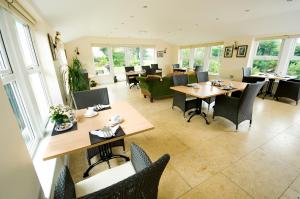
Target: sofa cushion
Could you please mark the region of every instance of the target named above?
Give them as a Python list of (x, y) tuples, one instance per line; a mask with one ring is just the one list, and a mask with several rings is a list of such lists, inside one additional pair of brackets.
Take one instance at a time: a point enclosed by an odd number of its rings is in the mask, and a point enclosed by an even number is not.
[(129, 177), (135, 174), (136, 173), (131, 161), (129, 161), (121, 165), (104, 171), (89, 178), (79, 182), (75, 184), (76, 196), (78, 198), (108, 187)]

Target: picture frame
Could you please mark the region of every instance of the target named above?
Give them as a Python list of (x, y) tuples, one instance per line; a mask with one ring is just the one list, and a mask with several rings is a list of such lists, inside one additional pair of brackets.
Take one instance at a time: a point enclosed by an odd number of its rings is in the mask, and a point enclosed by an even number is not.
[(162, 58), (164, 54), (164, 51), (157, 51), (157, 56), (158, 58)]
[(238, 45), (236, 57), (246, 57), (247, 53), (247, 51), (248, 45), (240, 45), (239, 47)]
[(231, 46), (226, 46), (224, 50), (224, 58), (232, 58), (233, 54), (234, 45), (233, 47), (233, 45)]
[(50, 49), (52, 56), (53, 60), (56, 60), (56, 56), (55, 47), (53, 41), (53, 40), (50, 34), (48, 32), (47, 36), (49, 44)]

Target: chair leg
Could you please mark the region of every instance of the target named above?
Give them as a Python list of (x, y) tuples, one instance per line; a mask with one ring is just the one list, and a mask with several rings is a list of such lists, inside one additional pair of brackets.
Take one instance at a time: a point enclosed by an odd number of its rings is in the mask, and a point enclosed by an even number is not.
[(236, 124), (236, 132), (238, 129), (238, 124)]
[(111, 166), (109, 160), (106, 161), (110, 170)]
[(87, 157), (88, 161), (88, 165), (91, 166), (91, 160), (88, 158)]
[(252, 118), (250, 121), (249, 127), (251, 127), (252, 123)]

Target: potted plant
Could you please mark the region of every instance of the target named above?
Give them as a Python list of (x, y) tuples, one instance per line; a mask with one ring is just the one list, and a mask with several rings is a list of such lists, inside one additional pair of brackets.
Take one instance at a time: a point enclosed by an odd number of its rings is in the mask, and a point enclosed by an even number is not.
[(87, 75), (87, 74), (84, 70), (81, 63), (77, 57), (74, 57), (71, 65), (68, 66), (68, 81), (69, 85), (70, 93), (79, 91), (88, 90), (89, 90), (89, 81)]

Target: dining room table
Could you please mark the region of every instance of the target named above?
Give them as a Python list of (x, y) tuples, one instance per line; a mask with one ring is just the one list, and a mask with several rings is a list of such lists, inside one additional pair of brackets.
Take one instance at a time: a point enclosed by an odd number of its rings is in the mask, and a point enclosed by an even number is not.
[(280, 75), (268, 73), (260, 73), (258, 74), (253, 74), (248, 77), (252, 78), (250, 77), (255, 77), (264, 78), (267, 83), (267, 88), (265, 94), (263, 98), (264, 98), (268, 95), (272, 97), (273, 95), (272, 91), (273, 91), (274, 86), (274, 82), (279, 80), (286, 81), (292, 79), (297, 78), (297, 76), (285, 75)]
[(207, 98), (214, 97), (220, 95), (227, 95), (233, 92), (239, 91), (243, 91), (246, 87), (247, 83), (229, 80), (215, 80), (211, 81), (196, 83), (186, 85), (176, 86), (170, 87), (170, 89), (175, 90), (173, 91), (184, 93), (186, 94), (197, 98), (201, 100), (197, 107), (195, 111), (191, 112), (191, 114), (187, 121), (188, 122), (190, 122), (192, 118), (196, 115), (198, 115), (202, 116), (205, 120), (205, 121), (208, 126), (209, 122), (206, 113), (202, 112), (201, 107), (202, 109), (202, 101)]
[[(66, 131), (54, 136), (51, 136), (43, 156), (43, 160), (47, 160), (64, 156), (75, 152), (84, 150), (95, 147), (99, 147), (106, 159), (117, 157), (125, 158), (127, 162), (130, 158), (121, 154), (113, 154), (111, 143), (115, 141), (147, 131), (155, 127), (141, 114), (127, 102), (119, 102), (117, 103), (111, 104), (110, 108), (99, 112), (93, 117), (88, 118), (84, 116), (87, 109), (76, 110), (76, 128), (74, 128), (70, 131)], [(98, 130), (108, 126), (110, 121), (109, 120), (116, 115), (120, 116), (123, 121), (119, 125), (120, 127), (117, 134), (109, 138), (98, 138), (91, 134), (92, 131)], [(99, 163), (104, 162), (101, 159), (88, 167), (82, 176), (86, 177), (89, 175), (89, 171)]]

